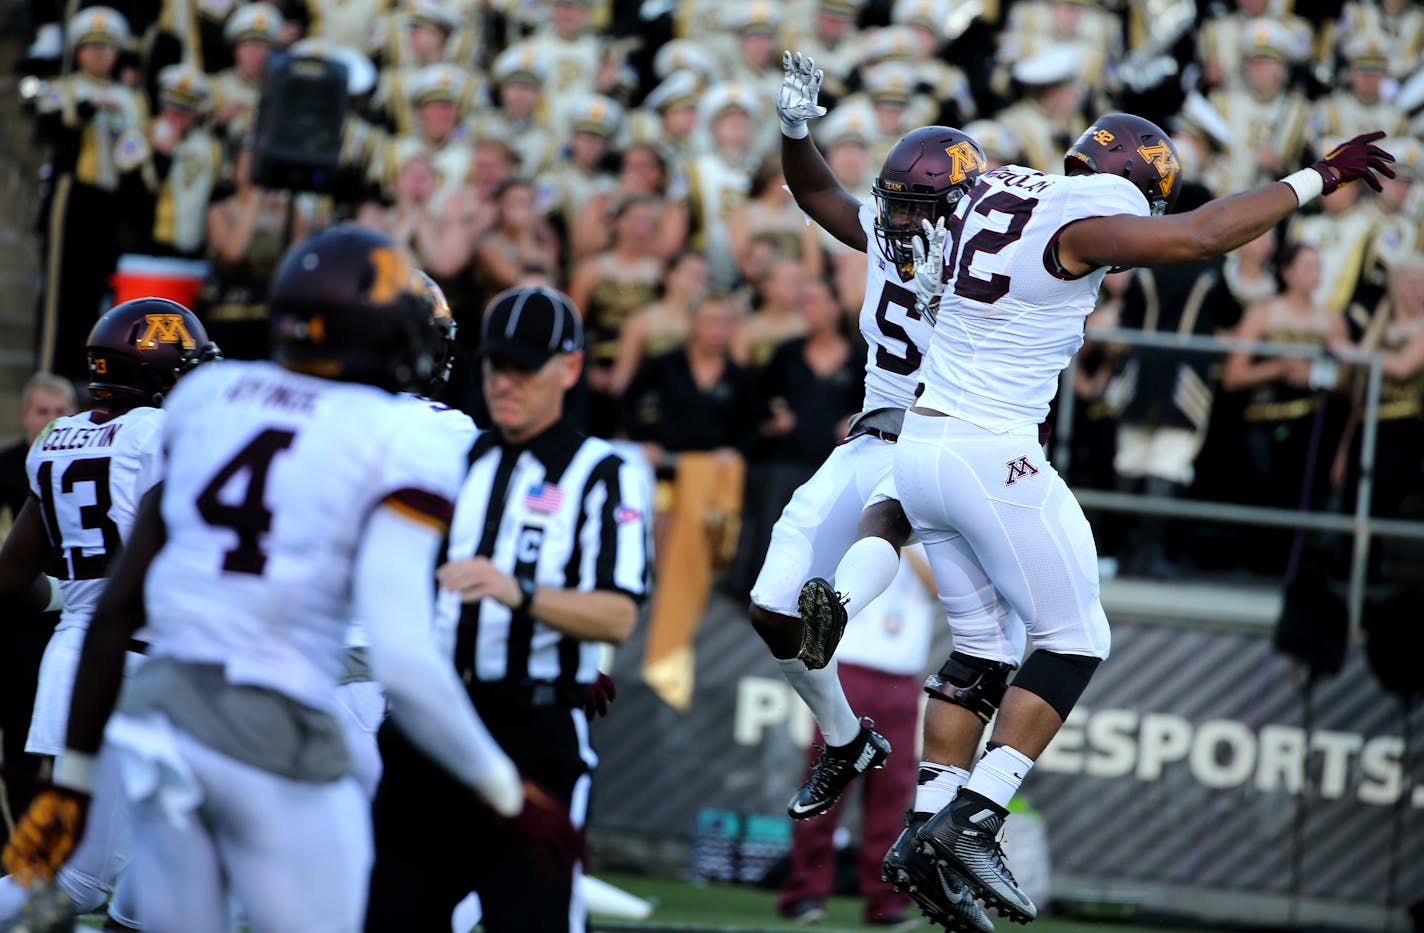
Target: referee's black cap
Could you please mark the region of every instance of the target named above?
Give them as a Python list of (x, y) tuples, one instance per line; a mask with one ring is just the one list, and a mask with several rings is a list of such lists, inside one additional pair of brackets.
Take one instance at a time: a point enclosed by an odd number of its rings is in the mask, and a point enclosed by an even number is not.
[(506, 290), (492, 299), (484, 314), (480, 350), (482, 355), (505, 357), (524, 369), (537, 370), (554, 355), (583, 349), (584, 342), (582, 321), (571, 300), (563, 293), (547, 287), (524, 287)]

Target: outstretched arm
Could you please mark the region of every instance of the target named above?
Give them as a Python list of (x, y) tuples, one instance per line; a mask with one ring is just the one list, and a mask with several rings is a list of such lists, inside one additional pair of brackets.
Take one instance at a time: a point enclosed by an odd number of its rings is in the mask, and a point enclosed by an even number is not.
[(1065, 228), (1058, 240), (1058, 260), (1069, 274), (1081, 275), (1101, 266), (1158, 266), (1182, 264), (1220, 256), (1256, 238), (1291, 214), (1296, 208), (1351, 181), (1362, 180), (1378, 191), (1380, 187), (1374, 173), (1395, 177), (1386, 163), (1394, 157), (1371, 144), (1385, 134), (1375, 133), (1360, 136), (1341, 145), (1313, 165), (1278, 182), (1209, 202), (1193, 212), (1165, 217), (1142, 217), (1123, 215), (1082, 219)]
[(813, 220), (846, 245), (863, 252), (867, 250), (867, 239), (859, 220), (860, 203), (841, 186), (810, 137), (807, 121), (825, 114), (826, 110), (817, 103), (823, 73), (815, 69), (814, 60), (801, 54), (786, 51), (783, 58), (785, 77), (776, 102), (782, 126), (781, 160), (784, 177), (799, 207)]

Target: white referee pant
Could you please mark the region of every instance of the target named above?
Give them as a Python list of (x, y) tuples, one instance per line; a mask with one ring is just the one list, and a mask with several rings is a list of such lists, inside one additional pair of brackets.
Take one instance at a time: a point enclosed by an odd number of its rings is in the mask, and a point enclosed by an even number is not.
[[(924, 544), (940, 592), (967, 594), (945, 603), (957, 650), (980, 658), (1017, 664), (1022, 660), (1022, 624), (1036, 649), (1106, 659), (1110, 646), (1109, 625), (1100, 603), (1096, 548), (1089, 523), (1064, 481), (1048, 463), (1033, 426), (1009, 434), (996, 434), (960, 419), (907, 413), (896, 450), (894, 475), (900, 501)], [(1015, 612), (1003, 612), (1004, 600)]]
[(325, 783), (295, 781), (240, 762), (190, 737), (156, 712), (141, 716), (115, 715), (105, 736), (111, 749), (119, 754), (121, 776), (133, 809), (133, 861), (130, 866), (140, 922), (149, 933), (185, 933), (232, 930), (230, 894), (253, 933), (350, 933), (362, 928), (372, 851), (368, 804), (352, 776)]
[(767, 554), (750, 595), (753, 605), (787, 617), (799, 617), (798, 600), (803, 583), (813, 577), (831, 578), (841, 558), (857, 538), (857, 525), (864, 507), (878, 501), (895, 498), (893, 471), (895, 444), (864, 434), (837, 446), (813, 475), (795, 491), (774, 526)]

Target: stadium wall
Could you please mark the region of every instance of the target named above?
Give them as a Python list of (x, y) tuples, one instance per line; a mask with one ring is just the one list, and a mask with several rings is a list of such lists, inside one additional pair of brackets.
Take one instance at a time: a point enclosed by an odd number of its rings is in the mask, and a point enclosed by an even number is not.
[[(1414, 711), (1413, 769), (1405, 767), (1402, 705), (1377, 684), (1360, 650), (1352, 645), (1343, 673), (1316, 686), (1312, 731), (1303, 729), (1302, 675), (1272, 645), (1269, 632), (1280, 602), (1270, 591), (1131, 585), (1105, 586), (1104, 600), (1113, 622), (1113, 651), (1062, 732), (1029, 775), (1022, 794), (1047, 826), (1055, 899), (1128, 915), (1169, 914), (1206, 922), (1386, 929), (1392, 845), (1396, 845), (1393, 929), (1409, 929), (1403, 910), (1424, 892), (1424, 783), (1419, 777), (1424, 718)], [(787, 687), (736, 602), (715, 598), (697, 639), (695, 699), (687, 715), (666, 708), (638, 678), (641, 641), (630, 642), (615, 659), (620, 700), (594, 735), (602, 759), (591, 811), (596, 853), (604, 863), (688, 875), (700, 818), (705, 836), (709, 813), (738, 812), (763, 829), (785, 819), (785, 802), (802, 776), (804, 749), (812, 736), (809, 714)], [(942, 634), (930, 658), (943, 658), (950, 646)], [(1299, 859), (1299, 898), (1293, 897), (1293, 866)]]

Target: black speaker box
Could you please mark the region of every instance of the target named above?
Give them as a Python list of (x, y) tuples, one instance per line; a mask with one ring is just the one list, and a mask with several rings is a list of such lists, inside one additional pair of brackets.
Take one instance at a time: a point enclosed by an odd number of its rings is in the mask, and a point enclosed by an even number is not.
[(348, 107), (348, 86), (345, 66), (332, 60), (276, 54), (268, 58), (263, 76), (261, 97), (254, 130), (253, 182), (263, 188), (327, 192), (338, 169), (344, 123)]

